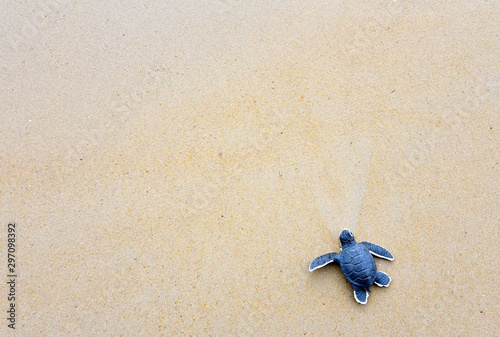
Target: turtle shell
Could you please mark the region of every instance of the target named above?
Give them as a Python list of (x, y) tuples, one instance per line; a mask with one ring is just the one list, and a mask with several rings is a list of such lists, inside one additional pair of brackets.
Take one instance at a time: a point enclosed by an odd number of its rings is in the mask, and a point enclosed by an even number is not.
[(377, 270), (375, 262), (369, 250), (364, 246), (356, 243), (354, 246), (343, 248), (340, 260), (341, 269), (348, 281), (355, 285), (363, 287), (369, 287), (373, 284), (376, 277)]

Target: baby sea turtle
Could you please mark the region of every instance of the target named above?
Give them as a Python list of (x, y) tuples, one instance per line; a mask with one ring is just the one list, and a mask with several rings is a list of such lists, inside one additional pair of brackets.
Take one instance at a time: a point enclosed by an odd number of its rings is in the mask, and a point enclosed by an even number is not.
[(392, 261), (394, 258), (386, 249), (378, 245), (367, 242), (362, 242), (356, 243), (353, 235), (348, 229), (344, 229), (340, 234), (339, 238), (342, 246), (342, 254), (330, 253), (321, 256), (313, 260), (310, 265), (309, 272), (333, 262), (339, 263), (342, 271), (348, 281), (351, 283), (354, 290), (354, 297), (358, 303), (363, 304), (367, 303), (368, 294), (365, 288), (370, 292), (369, 288), (374, 283), (380, 287), (388, 287), (391, 281), (390, 277), (386, 273), (378, 271), (372, 255)]

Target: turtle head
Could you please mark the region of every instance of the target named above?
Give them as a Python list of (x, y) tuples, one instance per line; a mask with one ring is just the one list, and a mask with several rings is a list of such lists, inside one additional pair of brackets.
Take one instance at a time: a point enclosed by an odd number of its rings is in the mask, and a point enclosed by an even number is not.
[(346, 247), (350, 245), (355, 244), (355, 241), (354, 236), (350, 230), (346, 229), (344, 229), (340, 234), (339, 239), (342, 246), (342, 247)]

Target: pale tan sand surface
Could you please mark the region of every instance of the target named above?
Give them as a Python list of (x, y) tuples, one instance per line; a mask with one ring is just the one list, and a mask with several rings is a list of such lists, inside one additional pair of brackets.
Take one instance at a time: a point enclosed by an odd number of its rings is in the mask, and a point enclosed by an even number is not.
[[(37, 2), (3, 2), (0, 47), (0, 267), (0, 336), (337, 336), (493, 336), (500, 330), (499, 251), (500, 200), (499, 35), (500, 5), (498, 1), (302, 1), (137, 1), (131, 0), (98, 2), (63, 0), (41, 0)], [(310, 260), (326, 252), (339, 252), (338, 233), (347, 226), (359, 240), (383, 245), (396, 257), (394, 262), (376, 259), (377, 266), (393, 278), (389, 288), (373, 287), (366, 306), (355, 303), (352, 288), (335, 264), (309, 273)], [(7, 224), (16, 222), (16, 301), (8, 301)], [(11, 302), (16, 304), (16, 331), (7, 327), (7, 311)]]

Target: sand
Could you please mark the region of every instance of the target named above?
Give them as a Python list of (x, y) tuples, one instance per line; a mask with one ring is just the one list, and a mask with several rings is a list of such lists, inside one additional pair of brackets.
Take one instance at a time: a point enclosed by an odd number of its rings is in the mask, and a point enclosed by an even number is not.
[[(0, 219), (2, 336), (327, 336), (494, 336), (500, 328), (499, 299), (500, 151), (498, 2), (477, 0), (430, 3), (422, 1), (241, 1), (233, 0), (146, 2), (127, 0), (100, 3), (65, 0), (14, 2), (2, 5), (0, 145)], [(352, 290), (336, 264), (309, 273), (309, 262), (325, 252), (339, 252), (338, 235), (343, 228), (350, 228), (358, 240), (381, 244), (395, 256), (394, 262), (376, 259), (378, 268), (393, 278), (389, 288), (373, 287), (366, 306), (355, 303)], [(8, 223), (15, 223), (15, 301), (8, 300)], [(7, 310), (15, 303), (15, 330), (8, 327)]]

